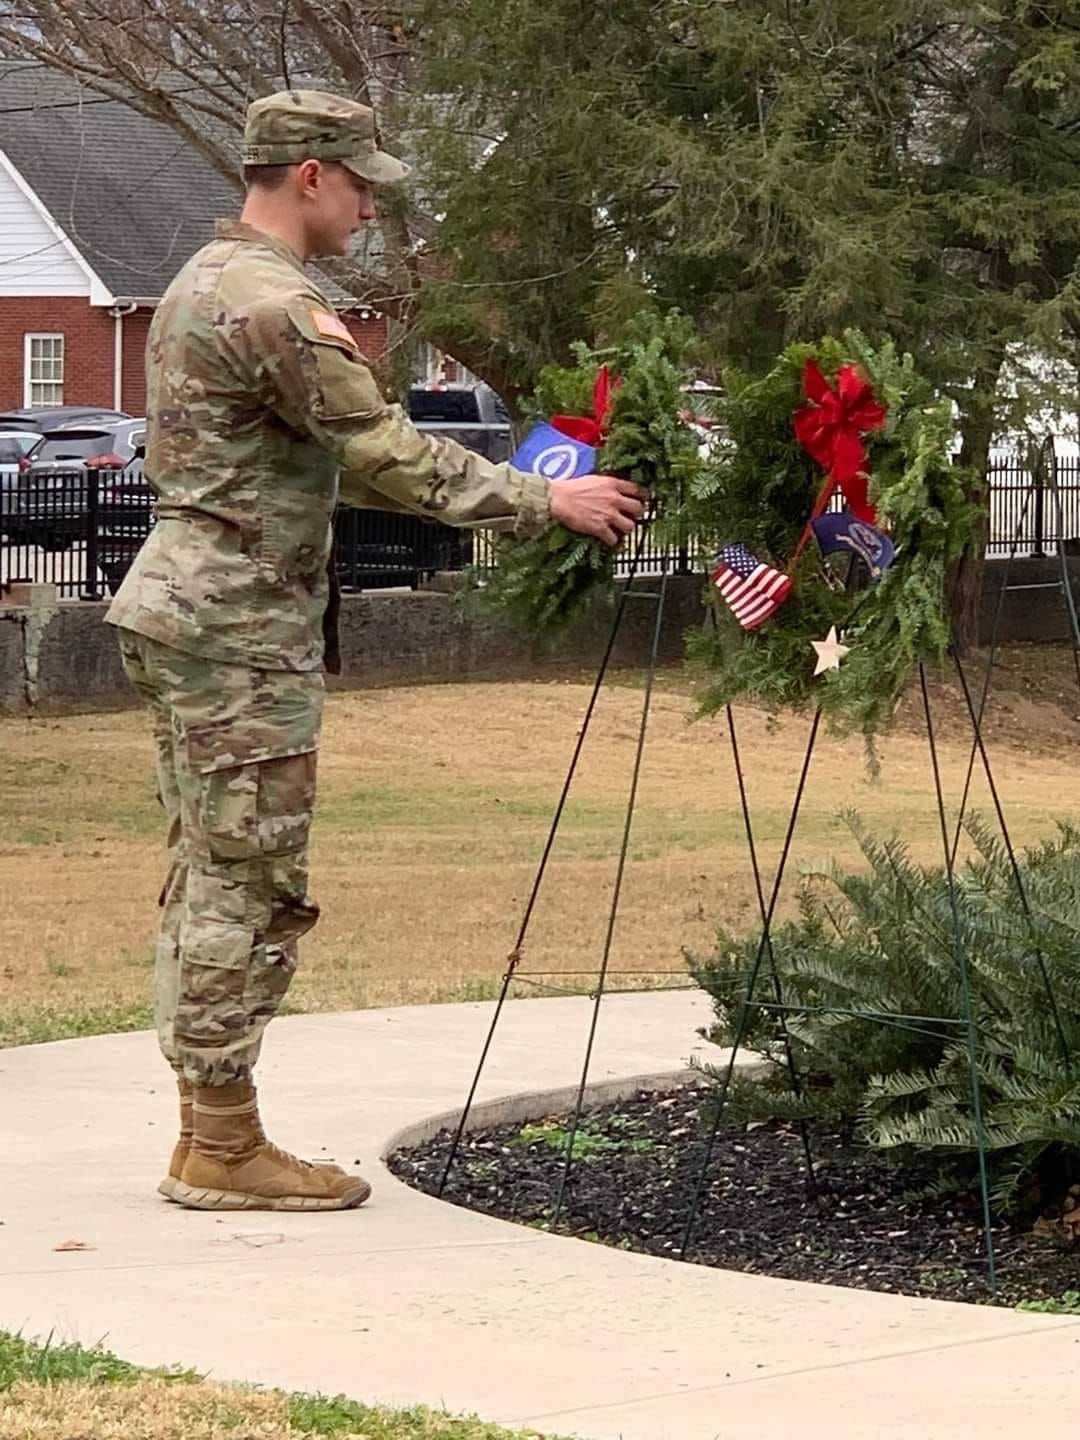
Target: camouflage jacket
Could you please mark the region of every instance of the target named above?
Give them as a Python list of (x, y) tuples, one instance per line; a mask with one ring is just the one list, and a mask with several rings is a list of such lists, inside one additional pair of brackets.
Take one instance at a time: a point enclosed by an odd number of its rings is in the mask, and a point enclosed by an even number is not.
[(197, 655), (260, 668), (305, 671), (323, 663), (323, 618), (327, 606), (331, 516), (337, 503), (409, 512), (451, 524), (533, 535), (549, 521), (548, 481), (487, 461), (452, 441), (422, 436), (396, 406), (386, 405), (352, 335), (286, 245), (240, 222), (219, 222), (217, 238), (192, 258), (171, 284), (155, 314), (147, 346), (148, 430), (146, 470), (157, 496), (158, 520), (108, 611), (109, 622)]

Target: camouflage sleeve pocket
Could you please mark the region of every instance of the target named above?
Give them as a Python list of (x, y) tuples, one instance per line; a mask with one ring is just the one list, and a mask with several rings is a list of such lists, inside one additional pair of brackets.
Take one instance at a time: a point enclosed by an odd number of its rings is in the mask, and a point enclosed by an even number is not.
[(308, 378), (310, 408), (316, 417), (326, 420), (376, 417), (387, 407), (370, 370), (365, 363), (358, 347), (341, 321), (340, 331), (328, 334), (318, 329), (318, 311), (297, 307), (289, 309), (289, 319), (306, 342), (305, 371)]

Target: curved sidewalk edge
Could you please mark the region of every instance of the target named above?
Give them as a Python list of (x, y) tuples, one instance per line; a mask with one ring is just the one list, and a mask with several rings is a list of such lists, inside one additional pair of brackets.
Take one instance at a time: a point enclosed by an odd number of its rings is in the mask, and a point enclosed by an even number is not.
[[(191, 1364), (216, 1376), (401, 1405), (423, 1403), (592, 1440), (877, 1440), (986, 1440), (1059, 1419), (1076, 1394), (1080, 1321), (793, 1283), (640, 1256), (513, 1226), (448, 1205), (402, 1186), (378, 1162), (403, 1134), (420, 1135), (460, 1113), (490, 1017), (490, 1003), (297, 1017), (277, 1022), (269, 1032), (260, 1078), (266, 1121), (277, 1142), (313, 1157), (361, 1164), (376, 1185), (370, 1205), (347, 1214), (224, 1216), (181, 1211), (154, 1194), (174, 1137), (174, 1094), (151, 1035), (124, 1035), (0, 1052), (0, 1146), (7, 1182), (0, 1194), (0, 1327), (106, 1343), (135, 1362)], [(523, 1117), (553, 1109), (579, 1076), (592, 1006), (588, 998), (515, 1001), (506, 1008), (477, 1101)], [(592, 1075), (595, 1084), (625, 1091), (645, 1076), (672, 1078), (706, 1048), (695, 1033), (710, 1017), (703, 995), (656, 993), (610, 997), (603, 1004)], [(69, 1240), (88, 1248), (58, 1251)]]

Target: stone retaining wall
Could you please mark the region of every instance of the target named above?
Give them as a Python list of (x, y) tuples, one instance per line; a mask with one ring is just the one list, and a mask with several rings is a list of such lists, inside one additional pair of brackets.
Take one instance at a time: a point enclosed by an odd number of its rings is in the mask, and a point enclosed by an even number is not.
[[(332, 688), (379, 687), (580, 672), (598, 668), (608, 638), (609, 620), (577, 626), (549, 655), (536, 656), (527, 638), (502, 622), (476, 613), (448, 588), (413, 592), (375, 592), (342, 596), (340, 627), (343, 673), (330, 681)], [(106, 603), (57, 602), (52, 587), (33, 585), (20, 598), (27, 603), (0, 605), (0, 714), (51, 713), (123, 707), (137, 703), (121, 668), (114, 629), (104, 623)], [(655, 616), (656, 579), (637, 582), (612, 657), (618, 666), (645, 664), (650, 644)], [(660, 656), (668, 664), (681, 658), (684, 630), (701, 619), (701, 578), (673, 577), (669, 582)]]
[[(412, 592), (375, 592), (343, 596), (341, 613), (342, 677), (331, 682), (333, 688), (404, 685), (588, 672), (599, 666), (608, 635), (608, 622), (600, 620), (574, 628), (551, 653), (537, 657), (526, 637), (502, 622), (477, 613), (453, 593), (453, 577), (446, 577), (442, 588)], [(114, 631), (104, 623), (105, 603), (57, 602), (52, 587), (34, 585), (17, 597), (23, 604), (0, 603), (0, 714), (45, 713), (123, 707), (136, 703), (120, 666)], [(1010, 589), (1001, 613), (1001, 641), (1065, 641), (1070, 636), (1057, 560), (1015, 561), (1009, 572)], [(675, 664), (682, 656), (684, 632), (702, 617), (701, 577), (672, 577), (661, 639), (661, 659)], [(647, 657), (656, 610), (648, 595), (655, 594), (659, 581), (651, 576), (638, 582), (612, 658), (617, 667), (642, 665)], [(1004, 562), (989, 562), (982, 606), (982, 638), (985, 644), (991, 634), (1005, 572)], [(1075, 594), (1080, 576), (1080, 559), (1070, 562)]]

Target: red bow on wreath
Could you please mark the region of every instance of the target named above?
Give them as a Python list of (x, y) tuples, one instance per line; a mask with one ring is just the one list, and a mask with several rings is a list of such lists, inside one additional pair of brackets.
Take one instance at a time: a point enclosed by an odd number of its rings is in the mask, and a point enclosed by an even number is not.
[(557, 415), (551, 417), (550, 423), (555, 429), (581, 444), (596, 448), (601, 446), (605, 436), (615, 392), (621, 383), (617, 378), (613, 383), (606, 365), (600, 368), (594, 385), (592, 417), (580, 417)]
[(804, 369), (804, 389), (809, 403), (796, 412), (793, 418), (796, 437), (814, 460), (826, 470), (828, 479), (815, 508), (813, 519), (823, 514), (837, 487), (842, 491), (848, 508), (857, 519), (872, 525), (876, 522), (876, 512), (868, 499), (867, 451), (862, 436), (884, 428), (887, 411), (877, 400), (870, 385), (851, 364), (842, 366), (838, 373), (836, 390), (832, 389), (816, 363), (809, 359)]

